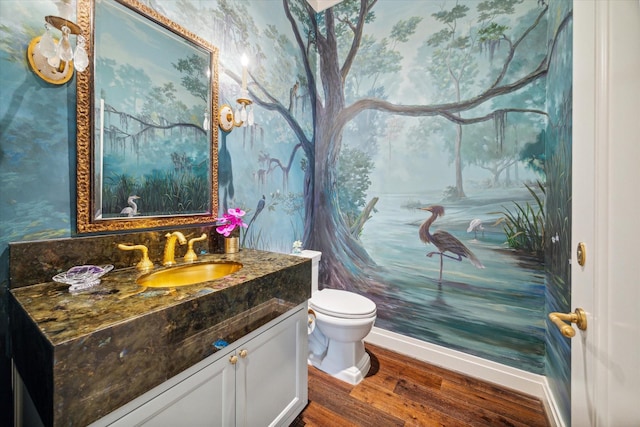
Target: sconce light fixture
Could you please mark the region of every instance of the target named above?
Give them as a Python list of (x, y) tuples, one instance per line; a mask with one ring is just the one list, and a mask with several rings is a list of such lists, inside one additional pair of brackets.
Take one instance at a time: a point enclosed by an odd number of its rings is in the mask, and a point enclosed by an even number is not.
[(241, 127), (252, 126), (254, 123), (254, 116), (252, 104), (252, 101), (249, 97), (247, 86), (247, 75), (248, 57), (243, 53), (241, 60), (243, 69), (242, 72), (242, 83), (240, 95), (236, 102), (235, 114), (232, 109), (228, 104), (224, 104), (220, 107), (219, 116), (219, 125), (222, 130), (229, 133), (234, 127)]
[(219, 114), (219, 126), (223, 131), (228, 132), (232, 130), (235, 125), (234, 120), (234, 116), (232, 108), (228, 104), (224, 104), (220, 107)]
[[(35, 74), (49, 83), (61, 85), (65, 83), (71, 79), (74, 68), (80, 72), (84, 71), (89, 64), (88, 56), (85, 47), (85, 39), (81, 34), (81, 28), (70, 19), (72, 12), (71, 0), (59, 0), (57, 4), (60, 16), (45, 16), (45, 33), (41, 36), (33, 38), (28, 46), (27, 55), (28, 61)], [(69, 39), (70, 35), (77, 35), (77, 43), (75, 53), (72, 48)], [(51, 33), (52, 27), (60, 31), (62, 36), (56, 41)]]

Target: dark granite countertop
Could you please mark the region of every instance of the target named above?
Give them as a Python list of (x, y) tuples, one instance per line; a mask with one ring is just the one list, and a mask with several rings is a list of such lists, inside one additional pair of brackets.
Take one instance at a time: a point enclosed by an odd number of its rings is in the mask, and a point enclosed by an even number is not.
[(202, 254), (196, 262), (231, 261), (242, 263), (243, 269), (211, 282), (169, 289), (148, 287), (143, 293), (135, 280), (142, 274), (133, 267), (117, 269), (106, 274), (100, 284), (83, 292), (70, 293), (67, 285), (50, 282), (15, 288), (10, 291), (11, 332), (14, 360), (45, 425), (84, 425), (96, 420), (217, 351), (211, 343), (221, 338), (231, 342), (258, 328), (272, 319), (307, 300), (311, 291), (311, 261), (305, 258), (269, 252), (244, 249), (237, 254)]
[[(103, 276), (100, 284), (83, 292), (70, 293), (67, 285), (54, 282), (48, 282), (11, 290), (12, 294), (50, 342), (55, 345), (87, 335), (99, 330), (160, 310), (196, 299), (209, 293), (230, 287), (304, 262), (304, 258), (275, 253), (252, 250), (243, 250), (235, 254), (219, 254), (201, 255), (195, 263), (226, 261), (240, 262), (243, 266), (239, 271), (228, 276), (209, 282), (170, 289), (156, 288), (148, 288), (143, 293), (135, 295), (141, 288), (134, 280), (144, 274), (132, 267), (112, 271)], [(167, 268), (156, 265), (153, 271), (158, 271)], [(178, 265), (183, 265), (178, 258)]]

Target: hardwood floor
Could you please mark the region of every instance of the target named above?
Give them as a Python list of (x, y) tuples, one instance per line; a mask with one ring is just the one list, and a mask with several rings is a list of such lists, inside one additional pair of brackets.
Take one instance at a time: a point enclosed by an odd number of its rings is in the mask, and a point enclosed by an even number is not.
[(366, 378), (356, 387), (336, 379), (313, 367), (309, 367), (309, 404), (290, 427), (345, 427), (356, 426), (377, 427), (400, 426), (549, 426), (542, 403), (539, 399), (489, 383), (475, 379), (404, 356), (379, 347), (367, 344), (366, 348), (371, 357), (372, 366)]

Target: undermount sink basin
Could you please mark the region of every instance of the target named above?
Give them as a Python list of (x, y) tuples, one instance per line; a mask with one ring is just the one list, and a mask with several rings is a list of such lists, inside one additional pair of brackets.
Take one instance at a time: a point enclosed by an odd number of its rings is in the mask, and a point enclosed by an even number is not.
[(145, 287), (160, 288), (168, 288), (192, 285), (204, 282), (215, 280), (236, 272), (242, 268), (242, 264), (235, 262), (214, 262), (206, 263), (178, 266), (144, 275), (140, 277), (136, 280), (137, 284)]

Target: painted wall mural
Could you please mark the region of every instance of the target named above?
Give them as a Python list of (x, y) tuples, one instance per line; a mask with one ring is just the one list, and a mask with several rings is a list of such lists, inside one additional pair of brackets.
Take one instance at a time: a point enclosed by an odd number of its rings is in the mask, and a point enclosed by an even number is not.
[[(549, 30), (547, 2), (420, 2), (420, 8), (399, 8), (392, 2), (345, 1), (325, 14), (313, 15), (298, 2), (284, 3), (284, 23), (265, 22), (257, 12), (250, 18), (237, 6), (225, 5), (236, 23), (229, 39), (238, 52), (247, 51), (258, 61), (251, 67), (250, 92), (257, 106), (269, 111), (257, 110), (254, 129), (235, 130), (225, 138), (235, 172), (256, 177), (258, 186), (239, 188), (234, 182), (234, 202), (249, 210), (264, 199), (270, 210), (260, 216), (248, 236), (255, 246), (288, 250), (292, 241), (300, 237), (306, 247), (323, 251), (321, 284), (359, 292), (377, 301), (380, 327), (536, 373), (544, 372), (545, 336), (544, 209), (547, 182), (544, 165), (545, 130), (547, 125), (546, 80), (555, 39), (566, 30), (566, 19)], [(304, 208), (302, 222), (276, 204), (287, 193)], [(278, 51), (266, 53), (260, 40), (272, 38)], [(299, 164), (281, 160), (295, 157), (300, 149), (304, 154)], [(238, 83), (238, 70), (231, 80), (231, 88)], [(240, 29), (252, 30), (243, 39)]]
[[(547, 144), (565, 148), (567, 118), (562, 133), (551, 127), (567, 105), (566, 61), (570, 59), (571, 2), (548, 2), (543, 0), (443, 1), (347, 0), (323, 13), (314, 15), (303, 0), (279, 2), (227, 0), (148, 1), (147, 5), (220, 48), (220, 102), (235, 107), (242, 78), (241, 54), (249, 56), (248, 87), (253, 103), (255, 123), (220, 134), (219, 175), (221, 210), (235, 206), (245, 209), (250, 227), (242, 238), (244, 246), (289, 253), (295, 240), (304, 241), (304, 247), (323, 251), (321, 282), (326, 287), (352, 290), (370, 297), (379, 305), (376, 326), (535, 373), (545, 374), (546, 262), (545, 258), (557, 230), (561, 243), (567, 239), (555, 225), (551, 236), (545, 214), (550, 202), (549, 193), (567, 184), (548, 172)], [(35, 1), (26, 9), (17, 1), (0, 1), (0, 12), (16, 18), (0, 29), (0, 76), (3, 81), (0, 99), (0, 177), (2, 184), (0, 251), (10, 241), (71, 236), (74, 232), (75, 83), (58, 88), (42, 83), (28, 71), (23, 49), (32, 37), (41, 34), (41, 16), (55, 13), (55, 4), (48, 0)], [(548, 81), (562, 77), (563, 84)]]

